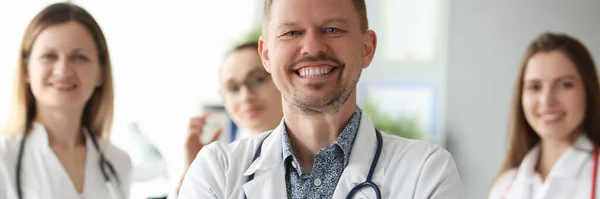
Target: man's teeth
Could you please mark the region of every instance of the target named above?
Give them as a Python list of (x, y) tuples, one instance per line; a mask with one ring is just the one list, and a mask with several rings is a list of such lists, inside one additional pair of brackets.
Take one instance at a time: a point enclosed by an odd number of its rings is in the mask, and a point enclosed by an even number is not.
[(303, 68), (299, 70), (299, 75), (304, 78), (308, 78), (313, 77), (326, 75), (332, 70), (325, 68), (312, 68), (306, 67), (308, 68)]

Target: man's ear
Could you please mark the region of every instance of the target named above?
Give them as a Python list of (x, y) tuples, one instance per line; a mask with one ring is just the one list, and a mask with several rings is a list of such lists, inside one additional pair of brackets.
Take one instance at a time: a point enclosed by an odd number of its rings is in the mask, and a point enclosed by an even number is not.
[(263, 66), (267, 72), (271, 73), (269, 65), (269, 52), (264, 39), (264, 35), (261, 35), (259, 39), (258, 46), (258, 50)]
[(377, 42), (377, 38), (376, 33), (372, 30), (368, 30), (368, 31), (364, 33), (363, 46), (363, 68), (367, 68), (370, 64), (373, 59), (376, 50)]

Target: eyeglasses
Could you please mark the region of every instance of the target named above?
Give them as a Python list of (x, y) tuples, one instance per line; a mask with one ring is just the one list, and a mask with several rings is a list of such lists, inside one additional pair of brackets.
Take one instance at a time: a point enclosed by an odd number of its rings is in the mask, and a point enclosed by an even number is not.
[(229, 99), (236, 100), (240, 100), (241, 98), (242, 88), (246, 88), (246, 92), (254, 94), (259, 93), (265, 89), (269, 84), (272, 84), (272, 80), (270, 74), (265, 71), (263, 72), (248, 75), (241, 83), (236, 82), (232, 82), (228, 83), (222, 91), (223, 96), (225, 100)]

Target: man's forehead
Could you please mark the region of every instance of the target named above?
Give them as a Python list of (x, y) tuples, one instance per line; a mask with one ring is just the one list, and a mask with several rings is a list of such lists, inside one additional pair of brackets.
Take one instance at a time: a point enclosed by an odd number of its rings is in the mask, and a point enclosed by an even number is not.
[(276, 26), (287, 25), (301, 25), (301, 23), (311, 22), (315, 23), (334, 20), (334, 19), (348, 21), (357, 14), (351, 0), (277, 0), (272, 3), (269, 20), (268, 24), (275, 24)]
[[(331, 16), (333, 17), (324, 18), (320, 18), (317, 20), (313, 20), (311, 24), (319, 25), (332, 24), (336, 24), (349, 25), (349, 23), (347, 19), (343, 17), (339, 17)], [(303, 22), (298, 20), (289, 20), (285, 21), (278, 21), (280, 22), (274, 24), (278, 25), (275, 27), (288, 27), (301, 26)]]

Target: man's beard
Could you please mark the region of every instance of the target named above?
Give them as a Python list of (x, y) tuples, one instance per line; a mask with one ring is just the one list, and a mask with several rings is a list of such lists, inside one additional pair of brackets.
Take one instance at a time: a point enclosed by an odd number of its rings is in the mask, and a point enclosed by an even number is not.
[[(292, 62), (285, 67), (290, 72), (295, 73), (294, 67), (300, 64), (308, 62), (325, 61), (336, 63), (335, 70), (340, 70), (337, 81), (335, 82), (336, 86), (335, 90), (323, 99), (311, 99), (300, 92), (296, 87), (292, 87), (291, 94), (292, 92), (291, 99), (284, 99), (287, 101), (291, 101), (298, 110), (307, 115), (312, 116), (317, 116), (329, 114), (334, 114), (340, 111), (341, 107), (345, 104), (353, 90), (354, 90), (361, 74), (350, 84), (346, 84), (342, 79), (344, 70), (346, 69), (345, 64), (337, 59), (329, 56), (324, 53), (322, 53), (315, 56), (308, 56)], [(324, 81), (319, 83), (312, 84), (308, 86), (314, 90), (321, 90), (326, 84)]]

